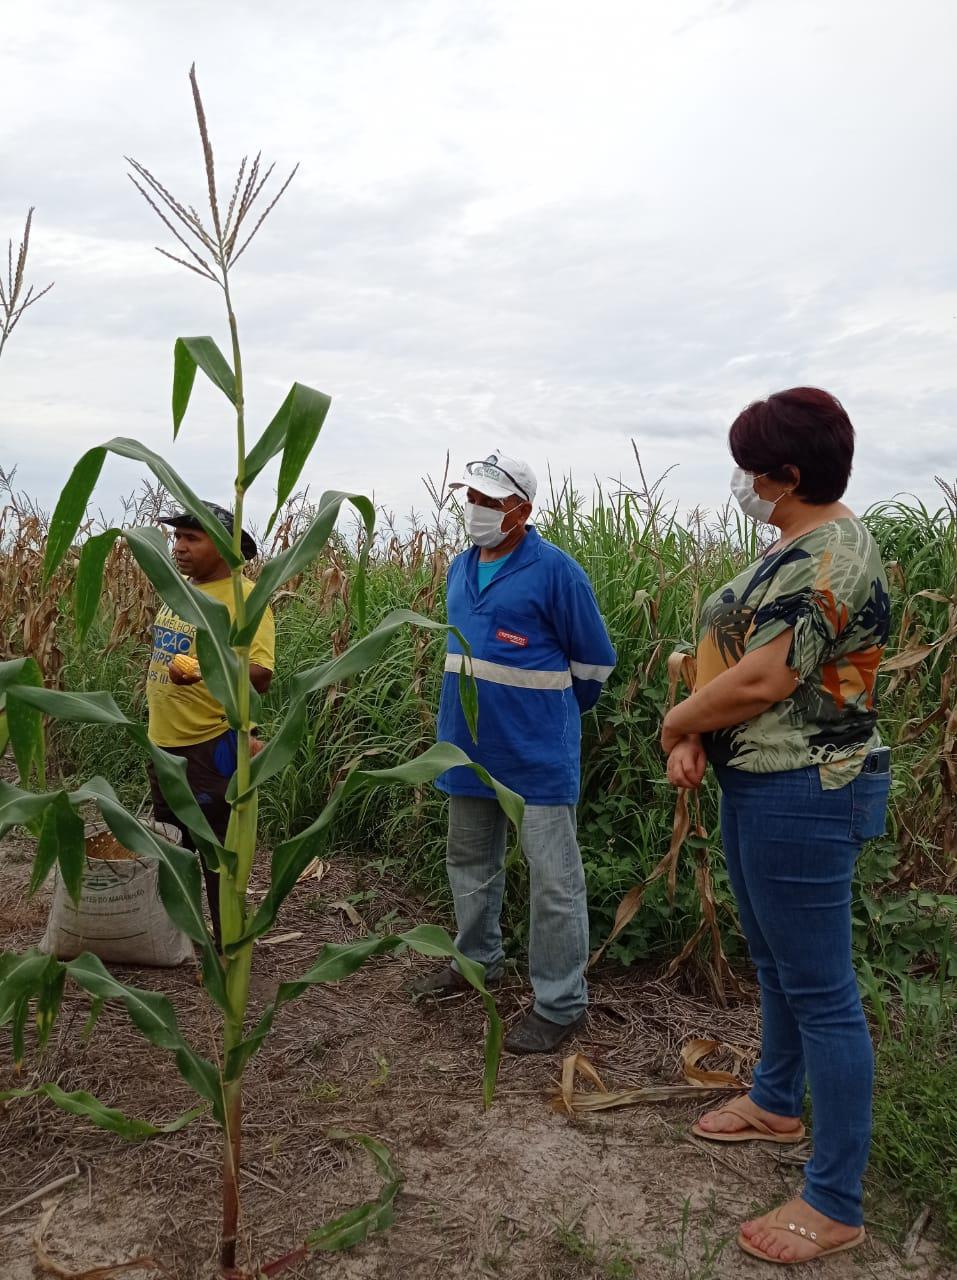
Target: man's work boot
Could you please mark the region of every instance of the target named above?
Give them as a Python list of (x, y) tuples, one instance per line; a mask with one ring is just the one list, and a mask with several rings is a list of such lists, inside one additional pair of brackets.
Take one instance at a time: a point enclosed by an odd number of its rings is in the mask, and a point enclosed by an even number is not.
[(555, 1051), (568, 1039), (585, 1026), (587, 1014), (583, 1013), (573, 1022), (566, 1024), (559, 1024), (543, 1017), (533, 1009), (506, 1035), (503, 1048), (508, 1052), (516, 1054), (550, 1053)]
[[(412, 981), (409, 985), (409, 990), (415, 1000), (424, 999), (438, 999), (463, 993), (474, 989), (460, 973), (449, 964), (437, 971)], [(501, 983), (501, 974), (486, 976), (486, 988), (492, 989)]]

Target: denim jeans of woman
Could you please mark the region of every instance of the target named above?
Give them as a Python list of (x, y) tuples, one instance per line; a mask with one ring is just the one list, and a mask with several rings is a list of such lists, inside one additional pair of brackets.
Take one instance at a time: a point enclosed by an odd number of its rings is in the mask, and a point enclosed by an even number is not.
[(720, 766), (716, 771), (722, 792), (721, 832), (730, 877), (761, 991), (762, 1049), (750, 1095), (756, 1105), (778, 1116), (801, 1116), (806, 1082), (810, 1085), (814, 1152), (805, 1169), (804, 1200), (822, 1213), (851, 1227), (862, 1224), (862, 1181), (870, 1144), (873, 1052), (853, 968), (851, 949), (851, 889), (854, 867), (864, 840), (883, 833), (890, 775), (863, 773), (840, 789), (824, 790), (817, 767), (761, 774)]

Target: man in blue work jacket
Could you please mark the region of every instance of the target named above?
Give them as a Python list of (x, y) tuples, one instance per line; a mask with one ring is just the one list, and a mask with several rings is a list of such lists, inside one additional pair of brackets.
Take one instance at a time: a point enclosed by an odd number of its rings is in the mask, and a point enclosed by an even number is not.
[[(524, 1018), (506, 1037), (505, 1048), (514, 1053), (551, 1052), (585, 1023), (587, 1002), (588, 917), (584, 875), (576, 833), (576, 807), (579, 795), (581, 715), (594, 705), (617, 660), (589, 581), (580, 564), (529, 526), (536, 489), (535, 474), (525, 461), (499, 453), (469, 464), (458, 488), (466, 487), (465, 526), (473, 546), (453, 560), (448, 573), (448, 619), (468, 640), (479, 697), (478, 743), (472, 741), (460, 703), (457, 675), (468, 660), (451, 632), (438, 719), (438, 738), (456, 744), (526, 801), (521, 839), (530, 874), (529, 970), (536, 1001)], [(459, 766), (441, 775), (436, 784), (450, 796), (447, 866), (458, 924), (457, 946), (465, 955), (485, 966), (488, 981), (501, 976), (504, 958), (500, 920), (505, 880), (506, 819), (493, 794), (471, 769)], [(451, 965), (412, 985), (416, 996), (440, 997), (465, 989), (464, 979)]]

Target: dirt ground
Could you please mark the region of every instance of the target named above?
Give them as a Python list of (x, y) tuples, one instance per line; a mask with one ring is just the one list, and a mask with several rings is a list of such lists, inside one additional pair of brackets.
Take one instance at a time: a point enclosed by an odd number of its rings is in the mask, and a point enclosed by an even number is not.
[[(574, 1121), (550, 1108), (560, 1058), (503, 1059), (496, 1101), (485, 1113), (480, 1092), (483, 1011), (476, 996), (455, 997), (437, 1006), (413, 1005), (403, 987), (431, 961), (387, 956), (338, 986), (315, 989), (280, 1014), (274, 1034), (248, 1071), (244, 1157), (244, 1262), (268, 1262), (294, 1246), (311, 1229), (378, 1191), (376, 1177), (363, 1150), (328, 1135), (338, 1130), (370, 1134), (387, 1144), (404, 1178), (393, 1227), (347, 1253), (315, 1256), (288, 1276), (375, 1280), (455, 1280), (482, 1276), (509, 1280), (707, 1280), (778, 1275), (779, 1269), (745, 1258), (733, 1241), (740, 1219), (792, 1195), (799, 1188), (801, 1151), (757, 1145), (721, 1148), (689, 1138), (686, 1126), (700, 1107), (674, 1104), (604, 1112)], [(41, 1242), (64, 1276), (140, 1255), (152, 1256), (176, 1280), (207, 1280), (216, 1274), (220, 1156), (216, 1127), (204, 1117), (177, 1135), (128, 1145), (40, 1099), (11, 1103), (0, 1115), (0, 1277), (16, 1280), (39, 1276), (33, 1239), (45, 1206), (57, 1204)], [(691, 1035), (756, 1047), (757, 1017), (750, 1003), (724, 1012), (683, 985), (632, 974), (596, 979), (589, 1028), (576, 1044), (614, 1087), (676, 1081), (679, 1046)], [(168, 1057), (141, 1041), (119, 1008), (107, 1008), (88, 1044), (79, 1041), (88, 1001), (76, 992), (67, 996), (59, 1027), (36, 1080), (53, 1080), (152, 1121), (171, 1119), (193, 1103)], [(353, 940), (385, 917), (389, 928), (405, 928), (429, 915), (393, 881), (357, 880), (357, 868), (345, 860), (295, 890), (273, 936), (302, 935), (257, 949), (254, 999), (263, 1005), (277, 980), (297, 976), (324, 941)], [(804, 1269), (837, 1280), (943, 1280), (957, 1276), (926, 1240), (906, 1263), (873, 1222), (865, 1248)], [(10, 837), (0, 847), (0, 949), (25, 949), (41, 936), (49, 894), (26, 898), (30, 848)], [(191, 968), (124, 971), (125, 979), (170, 995), (186, 1034), (211, 1058), (213, 1023)], [(0, 1089), (30, 1083), (36, 1059), (14, 1076), (6, 1031), (0, 1037)], [(75, 1169), (79, 1175), (51, 1197), (6, 1214), (5, 1207)], [(498, 1000), (507, 1023), (518, 1017), (529, 996), (517, 975)], [(359, 891), (363, 923), (356, 925), (339, 904)], [(146, 1267), (117, 1275), (159, 1277), (164, 1271)]]

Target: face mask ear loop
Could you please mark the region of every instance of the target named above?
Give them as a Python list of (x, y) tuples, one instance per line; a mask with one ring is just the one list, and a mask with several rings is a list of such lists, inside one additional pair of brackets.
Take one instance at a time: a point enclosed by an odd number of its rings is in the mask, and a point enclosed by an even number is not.
[[(797, 484), (793, 488), (785, 490), (774, 499), (763, 499), (763, 501), (767, 501), (771, 503), (772, 509), (776, 507), (779, 502), (784, 498), (796, 492)], [(758, 492), (754, 488), (755, 484), (758, 479), (765, 478), (769, 473), (754, 474), (751, 479), (752, 487), (756, 493)]]
[[(507, 517), (512, 516), (516, 511), (520, 510), (523, 504), (519, 504), (518, 506), (504, 510), (502, 517), (502, 524), (504, 528)], [(506, 537), (510, 536), (519, 526), (518, 523), (513, 523), (508, 526)]]
[(796, 485), (794, 488), (783, 491), (777, 498), (772, 501), (772, 506), (776, 507), (779, 502), (796, 491)]

